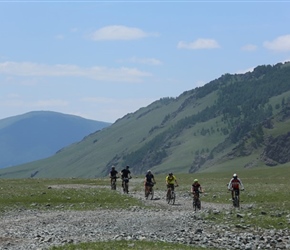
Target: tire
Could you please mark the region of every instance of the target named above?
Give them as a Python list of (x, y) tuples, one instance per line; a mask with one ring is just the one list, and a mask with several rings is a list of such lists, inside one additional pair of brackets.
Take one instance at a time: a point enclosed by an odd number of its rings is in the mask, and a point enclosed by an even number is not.
[(236, 196), (235, 199), (235, 207), (239, 208), (240, 207), (239, 200), (239, 196)]
[(235, 192), (234, 201), (233, 203), (234, 207), (239, 208), (240, 207), (239, 194), (236, 190)]
[(196, 200), (194, 198), (193, 201), (193, 208), (196, 213), (197, 207)]
[(175, 197), (175, 192), (173, 192), (172, 195), (172, 205), (176, 204), (175, 203), (175, 201), (176, 195)]
[(154, 196), (154, 189), (152, 187), (151, 192), (151, 200), (153, 200)]
[(173, 206), (175, 202), (175, 194), (172, 190), (171, 192), (171, 196), (168, 203), (171, 203)]
[(201, 202), (198, 198), (197, 205), (197, 207), (200, 211), (201, 207)]
[(151, 192), (146, 191), (148, 192), (145, 192), (145, 197), (147, 201), (150, 193)]
[(125, 183), (124, 188), (124, 193), (128, 194), (128, 183)]
[(116, 181), (113, 181), (111, 185), (111, 189), (114, 190), (116, 190)]

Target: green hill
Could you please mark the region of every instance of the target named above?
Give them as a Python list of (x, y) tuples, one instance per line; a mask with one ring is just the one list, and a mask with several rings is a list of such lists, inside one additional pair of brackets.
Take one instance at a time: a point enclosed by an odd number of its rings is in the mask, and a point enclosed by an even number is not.
[(287, 140), (290, 130), (290, 63), (280, 63), (273, 66), (268, 65), (258, 66), (251, 72), (243, 74), (226, 74), (210, 82), (204, 86), (183, 93), (177, 98), (166, 97), (121, 118), (109, 127), (88, 136), (81, 141), (63, 149), (53, 156), (46, 159), (2, 170), (0, 172), (1, 178), (24, 177), (47, 177), (51, 178), (64, 177), (92, 177), (106, 175), (113, 164), (118, 170), (129, 164), (133, 173), (138, 174), (144, 173), (147, 169), (151, 169), (156, 173), (164, 173), (169, 171), (186, 173), (199, 171), (210, 172), (222, 171), (233, 167), (242, 169), (247, 168), (283, 165), (290, 164), (290, 146)]
[(26, 163), (48, 157), (53, 155), (62, 148), (79, 141), (89, 134), (110, 125), (109, 123), (102, 122), (86, 119), (81, 117), (48, 111), (35, 111), (7, 118), (0, 120), (0, 168)]

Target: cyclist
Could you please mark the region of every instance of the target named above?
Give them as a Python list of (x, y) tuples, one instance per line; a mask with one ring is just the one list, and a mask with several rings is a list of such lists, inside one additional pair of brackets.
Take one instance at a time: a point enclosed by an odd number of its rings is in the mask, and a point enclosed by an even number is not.
[(148, 192), (149, 192), (149, 188), (153, 186), (155, 183), (156, 185), (156, 181), (155, 181), (153, 173), (152, 174), (151, 170), (148, 170), (144, 180), (145, 192), (145, 198)]
[(191, 191), (193, 195), (197, 195), (198, 199), (199, 198), (199, 194), (203, 192), (203, 190), (198, 180), (199, 179), (194, 179), (194, 181), (191, 188)]
[(167, 193), (166, 198), (168, 199), (170, 193), (170, 189), (172, 189), (173, 192), (174, 190), (174, 185), (175, 183), (177, 187), (178, 185), (177, 180), (175, 176), (174, 176), (172, 172), (170, 172), (166, 177)]
[(123, 171), (122, 169), (120, 173), (121, 173), (122, 185), (124, 191), (125, 191), (124, 188), (125, 188), (124, 183), (124, 179), (126, 178), (131, 179), (131, 173), (129, 169), (129, 167), (128, 164), (125, 169), (124, 167)]
[(241, 190), (244, 190), (244, 186), (240, 178), (239, 179), (236, 173), (234, 173), (233, 176), (230, 181), (228, 185), (228, 190), (231, 191), (232, 197), (233, 202), (234, 200), (234, 191), (237, 190), (239, 195), (239, 191), (241, 187)]
[(116, 170), (115, 169), (114, 165), (111, 169), (110, 174), (109, 172), (109, 176), (111, 180), (111, 186), (114, 178), (115, 182), (118, 177), (118, 171)]

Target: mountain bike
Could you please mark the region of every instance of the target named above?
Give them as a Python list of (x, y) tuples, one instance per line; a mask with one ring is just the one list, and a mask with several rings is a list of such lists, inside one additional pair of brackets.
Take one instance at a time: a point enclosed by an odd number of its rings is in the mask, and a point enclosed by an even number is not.
[[(239, 192), (240, 190), (238, 189), (234, 189), (234, 195), (233, 202), (233, 206), (237, 208), (240, 208), (240, 199)], [(244, 190), (242, 189), (241, 189), (242, 192)]]
[[(167, 196), (167, 201), (169, 205), (171, 202), (172, 206), (175, 202), (176, 196), (174, 190), (173, 191), (172, 187), (167, 188), (169, 189), (169, 192)], [(176, 187), (179, 185), (174, 186)]]
[(198, 191), (195, 191), (193, 194), (193, 208), (196, 213), (197, 209), (200, 210), (201, 208), (201, 202), (199, 196), (199, 194), (202, 192)]
[(154, 196), (154, 191), (153, 187), (155, 183), (151, 182), (150, 185), (146, 191), (145, 196), (146, 200), (149, 199), (151, 199), (152, 200)]
[(112, 178), (111, 186), (111, 190), (116, 190), (116, 182), (117, 178), (120, 178), (118, 177), (114, 177), (116, 178)]
[(123, 192), (128, 194), (129, 192), (129, 179), (132, 179), (127, 177), (125, 178), (123, 178), (122, 186), (123, 188)]

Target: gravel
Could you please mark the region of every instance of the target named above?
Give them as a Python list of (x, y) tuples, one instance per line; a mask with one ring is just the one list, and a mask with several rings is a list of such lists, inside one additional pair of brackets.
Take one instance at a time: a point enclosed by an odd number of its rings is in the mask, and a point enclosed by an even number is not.
[[(225, 220), (226, 224), (216, 224), (211, 221), (204, 219), (209, 215), (219, 214), (222, 210), (231, 212), (233, 208), (229, 205), (223, 205), (207, 203), (202, 202), (202, 210), (195, 213), (192, 208), (191, 199), (188, 195), (177, 192), (176, 204), (172, 205), (168, 205), (165, 200), (164, 191), (156, 191), (154, 200), (146, 200), (142, 191), (128, 194), (142, 200), (147, 204), (153, 206), (153, 210), (139, 207), (132, 207), (128, 209), (107, 210), (99, 209), (92, 211), (48, 211), (24, 210), (7, 212), (0, 217), (0, 249), (18, 250), (27, 249), (48, 249), (53, 246), (63, 245), (69, 243), (73, 243), (115, 240), (143, 240), (172, 242), (197, 246), (201, 246), (205, 248), (214, 247), (222, 249), (243, 249), (247, 250), (262, 249), (290, 249), (290, 244), (289, 229), (279, 230), (273, 230), (252, 229), (237, 225), (231, 225)], [(246, 206), (241, 209), (241, 211), (247, 210)], [(238, 213), (242, 217), (242, 212)]]

